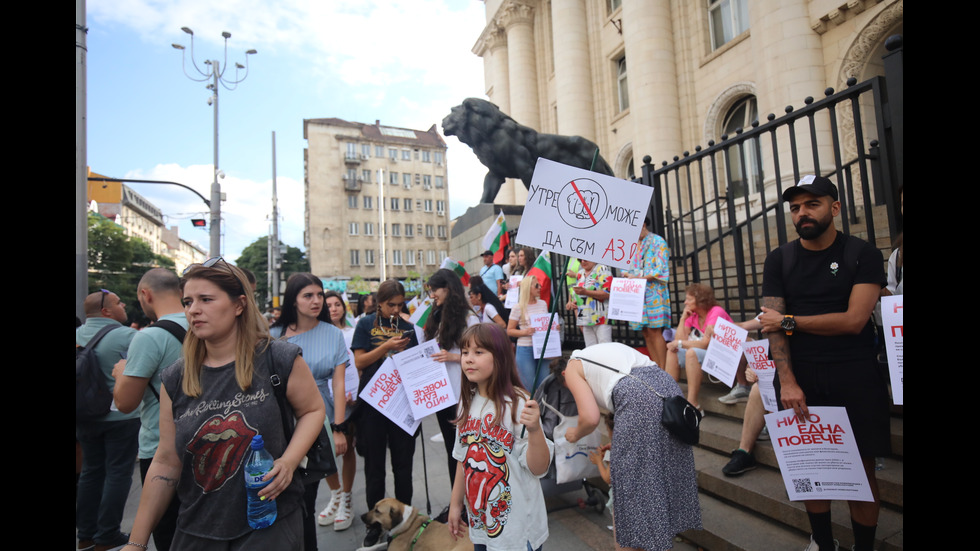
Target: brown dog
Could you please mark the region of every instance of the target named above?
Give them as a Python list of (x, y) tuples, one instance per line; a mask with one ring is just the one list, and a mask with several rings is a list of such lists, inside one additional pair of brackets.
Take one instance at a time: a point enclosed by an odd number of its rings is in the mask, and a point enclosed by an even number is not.
[[(373, 509), (364, 514), (362, 518), (366, 524), (379, 523), (391, 536), (388, 551), (473, 551), (473, 545), (468, 536), (468, 531), (464, 530), (462, 536), (454, 541), (446, 524), (433, 520), (410, 506), (404, 504), (393, 498), (386, 498), (379, 501)], [(430, 522), (419, 535), (419, 530), (426, 521)]]

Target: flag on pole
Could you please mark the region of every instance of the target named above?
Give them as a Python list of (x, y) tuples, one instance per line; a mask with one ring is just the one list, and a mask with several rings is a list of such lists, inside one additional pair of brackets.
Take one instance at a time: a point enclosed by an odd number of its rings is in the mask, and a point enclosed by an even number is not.
[(489, 250), (493, 253), (493, 262), (497, 264), (502, 262), (504, 253), (510, 241), (505, 218), (503, 211), (501, 210), (483, 239), (482, 246), (484, 250)]
[(447, 256), (440, 265), (440, 269), (449, 269), (459, 276), (463, 285), (468, 287), (470, 278), (469, 274), (465, 271), (464, 263), (458, 262)]
[(550, 307), (551, 281), (550, 277), (552, 273), (552, 266), (550, 258), (550, 253), (547, 251), (542, 251), (528, 272), (528, 275), (532, 275), (537, 278), (541, 286), (541, 299)]
[(423, 328), (429, 316), (433, 302), (430, 297), (425, 297), (423, 300), (419, 301), (417, 306), (412, 314), (409, 321), (418, 327)]

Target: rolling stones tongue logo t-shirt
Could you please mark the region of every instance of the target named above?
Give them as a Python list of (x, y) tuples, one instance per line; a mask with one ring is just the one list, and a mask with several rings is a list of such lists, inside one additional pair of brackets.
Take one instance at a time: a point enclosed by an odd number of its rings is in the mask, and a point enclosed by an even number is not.
[[(273, 341), (269, 348), (255, 356), (255, 370), (251, 387), (245, 392), (237, 385), (234, 363), (219, 367), (203, 367), (201, 375), (202, 395), (194, 398), (183, 395), (181, 387), (183, 362), (179, 362), (167, 369), (162, 378), (167, 391), (173, 398), (173, 412), (176, 429), (176, 450), (182, 461), (181, 477), (177, 487), (181, 505), (178, 522), (181, 529), (194, 535), (217, 539), (232, 539), (250, 531), (246, 521), (246, 498), (242, 466), (250, 453), (250, 444), (253, 436), (262, 435), (267, 448), (274, 458), (280, 457), (286, 446), (278, 404), (269, 380), (269, 361), (276, 355), (281, 378), (287, 379), (299, 349), (294, 345), (281, 341)], [(294, 477), (291, 486), (276, 499), (280, 519), (298, 507), (303, 488), (299, 477)]]
[[(512, 424), (510, 407), (506, 408), (501, 424), (494, 423), (495, 408), (493, 403), (477, 394), (473, 398), (467, 420), (457, 427), (453, 456), (464, 465), (465, 498), (470, 528), (470, 536), (474, 543), (487, 545), (488, 549), (526, 551), (528, 541), (536, 550), (548, 537), (546, 510), (539, 480), (526, 468), (527, 438), (520, 438), (521, 426)], [(518, 404), (518, 412), (525, 405), (522, 399)], [(552, 453), (553, 447), (551, 441), (546, 440)]]

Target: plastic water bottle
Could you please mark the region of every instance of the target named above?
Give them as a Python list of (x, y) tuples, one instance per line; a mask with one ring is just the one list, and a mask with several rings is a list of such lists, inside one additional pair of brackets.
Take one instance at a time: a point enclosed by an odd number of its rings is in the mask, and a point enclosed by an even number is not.
[(244, 466), (245, 476), (245, 483), (247, 494), (247, 520), (250, 527), (254, 529), (262, 529), (272, 525), (277, 517), (277, 506), (275, 501), (267, 499), (260, 500), (258, 492), (270, 482), (261, 480), (273, 467), (273, 459), (269, 452), (264, 448), (264, 442), (261, 435), (255, 435), (251, 443), (251, 452)]

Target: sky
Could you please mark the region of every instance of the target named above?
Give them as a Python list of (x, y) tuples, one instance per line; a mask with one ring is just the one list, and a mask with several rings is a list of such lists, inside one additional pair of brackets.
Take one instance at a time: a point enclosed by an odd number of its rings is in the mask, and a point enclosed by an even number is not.
[[(194, 29), (193, 60), (204, 70), (203, 60), (216, 59), (225, 67), (223, 30), (229, 32), (225, 80), (235, 80), (234, 63), (248, 64), (248, 77), (232, 91), (219, 90), (219, 168), (226, 176), (220, 182), (227, 199), (222, 205), (222, 255), (234, 260), (249, 243), (268, 233), (271, 222), (272, 164), (272, 132), (276, 141), (276, 176), (280, 214), (280, 238), (284, 243), (303, 249), (304, 200), (303, 195), (303, 119), (335, 117), (360, 122), (425, 130), (436, 124), (466, 97), (485, 97), (482, 60), (470, 51), (485, 26), (484, 3), (478, 0), (275, 0), (87, 0), (87, 163), (94, 172), (110, 177), (180, 181), (208, 198), (213, 166), (213, 112), (207, 101), (210, 95), (201, 79), (191, 60), (191, 37), (180, 28)], [(166, 226), (178, 225), (181, 236), (208, 248), (208, 231), (191, 227), (190, 218), (208, 218), (206, 205), (193, 193), (174, 186), (127, 184), (163, 210)], [(449, 136), (447, 159), (451, 218), (479, 202), (485, 170), (468, 147)], [(182, 71), (182, 53), (171, 46), (175, 43), (185, 46)], [(257, 49), (257, 55), (245, 56), (248, 49)]]

